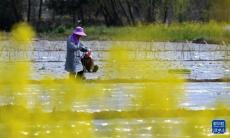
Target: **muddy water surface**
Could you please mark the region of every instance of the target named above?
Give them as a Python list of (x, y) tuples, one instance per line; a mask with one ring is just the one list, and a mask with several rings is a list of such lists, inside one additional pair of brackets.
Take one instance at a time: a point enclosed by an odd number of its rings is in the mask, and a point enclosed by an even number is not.
[[(60, 122), (35, 125), (28, 124), (28, 128), (32, 128), (36, 131), (24, 131), (18, 132), (23, 136), (30, 136), (34, 137), (43, 136), (48, 136), (55, 133), (62, 135), (62, 131), (67, 126), (73, 135), (77, 136), (82, 133), (81, 130), (73, 129), (80, 124), (84, 126), (92, 125), (92, 129), (95, 137), (139, 137), (148, 138), (157, 137), (161, 138), (172, 137), (179, 138), (196, 137), (202, 135), (207, 137), (212, 136), (211, 129), (209, 124), (205, 124), (193, 126), (188, 125), (184, 117), (177, 117), (167, 118), (159, 117), (141, 118), (135, 118), (95, 119), (92, 121), (81, 121), (71, 120), (68, 122)], [(184, 78), (199, 80), (204, 79), (208, 80), (213, 79), (226, 78), (230, 78), (230, 47), (217, 45), (204, 45), (185, 43), (162, 43), (140, 42), (135, 42), (131, 51), (136, 59), (146, 60), (151, 65), (157, 65), (158, 62), (166, 62), (162, 66), (168, 69), (189, 69), (192, 73), (183, 74)], [(10, 52), (9, 48), (1, 47), (0, 58), (2, 62), (8, 62), (5, 64), (13, 64), (7, 61), (30, 62), (32, 66), (31, 80), (39, 80), (48, 75), (52, 75), (56, 79), (65, 79), (68, 75), (64, 70), (64, 66), (66, 50), (65, 42), (61, 41), (35, 41), (33, 46), (26, 55), (28, 51)], [(94, 96), (88, 97), (82, 101), (75, 99), (71, 106), (71, 110), (75, 112), (83, 112), (94, 113), (119, 111), (117, 112), (136, 110), (140, 105), (134, 102), (133, 99), (138, 99), (139, 94), (138, 89), (145, 87), (143, 83), (130, 83), (121, 83), (103, 84), (105, 88), (100, 88)], [(178, 109), (182, 109), (194, 111), (211, 110), (215, 109), (217, 104), (221, 103), (230, 107), (230, 84), (227, 82), (204, 82), (200, 83), (194, 82), (190, 82), (185, 84), (183, 89), (184, 93), (178, 94), (179, 89), (172, 92), (170, 96), (175, 98), (179, 101), (179, 105)], [(0, 96), (0, 106), (11, 105), (15, 105), (15, 99), (20, 98), (24, 98), (28, 99), (28, 108), (32, 110), (38, 103), (42, 105), (42, 110), (46, 112), (59, 111), (64, 111), (62, 97), (64, 91), (55, 91), (55, 89), (44, 89), (38, 84), (31, 84), (27, 89), (28, 93), (18, 93), (13, 95), (9, 94)], [(96, 62), (100, 67), (99, 73), (86, 73), (87, 79), (104, 79), (104, 69), (107, 62), (108, 52), (114, 42), (100, 41), (91, 41), (84, 44), (88, 46), (94, 51), (94, 57)], [(29, 61), (19, 61), (13, 58), (18, 54), (27, 57)], [(190, 133), (186, 135), (182, 134), (188, 126), (191, 131), (197, 131), (197, 134)], [(91, 87), (99, 85), (101, 83), (85, 83)], [(4, 132), (5, 126), (1, 124), (0, 131)], [(131, 45), (131, 42), (123, 42), (126, 46)], [(51, 96), (53, 91), (57, 93), (56, 97)], [(4, 137), (4, 133), (0, 133), (0, 136)], [(229, 119), (228, 117), (220, 117), (222, 118)], [(131, 73), (135, 74), (135, 70)], [(56, 104), (52, 103), (56, 100)], [(154, 108), (153, 104), (150, 108)], [(226, 136), (230, 135), (228, 132)], [(151, 85), (157, 85), (153, 83)], [(149, 109), (149, 107), (144, 108)]]

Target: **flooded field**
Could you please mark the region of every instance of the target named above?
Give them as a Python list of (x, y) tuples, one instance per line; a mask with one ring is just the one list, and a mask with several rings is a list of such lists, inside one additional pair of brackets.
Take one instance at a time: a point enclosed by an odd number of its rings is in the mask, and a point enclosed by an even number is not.
[[(115, 42), (118, 43), (125, 43), (125, 45), (133, 47), (127, 54), (133, 54), (133, 60), (143, 60), (148, 61), (150, 65), (155, 65), (158, 61), (162, 62), (166, 61), (165, 64), (161, 64), (164, 68), (171, 69), (187, 69), (191, 70), (191, 74), (186, 75), (185, 77), (191, 79), (214, 79), (230, 77), (230, 47), (226, 45), (209, 45), (203, 44), (181, 43), (163, 43), (141, 42)], [(33, 73), (31, 75), (33, 79), (40, 79), (45, 76), (50, 75), (54, 76), (58, 79), (65, 78), (67, 73), (64, 71), (64, 67), (66, 52), (66, 45), (64, 41), (36, 41), (28, 54), (27, 51), (22, 51), (15, 53), (9, 52), (10, 48), (8, 47), (4, 47), (0, 48), (0, 59), (6, 61), (18, 60), (19, 59), (14, 59), (15, 55), (23, 55), (32, 62), (33, 69)], [(114, 42), (104, 41), (106, 42), (89, 41), (84, 44), (89, 47), (93, 50), (95, 61), (101, 68), (98, 73), (94, 74), (87, 74), (88, 78), (93, 78), (91, 79), (99, 78), (103, 78), (103, 69), (107, 61), (108, 54), (111, 47)]]
[[(68, 75), (64, 68), (66, 49), (65, 42), (61, 41), (35, 41), (30, 49), (12, 52), (10, 47), (6, 47), (7, 42), (0, 47), (0, 58), (2, 63), (7, 64), (6, 69), (13, 66), (14, 62), (30, 62), (32, 67), (30, 75), (30, 80), (34, 80), (27, 87), (16, 93), (11, 93), (11, 85), (7, 86), (7, 83), (1, 90), (0, 101), (1, 111), (5, 111), (3, 107), (12, 106), (19, 106), (18, 99), (26, 99), (27, 109), (22, 109), (15, 113), (22, 113), (29, 110), (29, 118), (24, 125), (23, 129), (16, 129), (20, 137), (49, 137), (50, 135), (60, 137), (64, 135), (72, 137), (97, 137), (101, 138), (118, 137), (137, 137), (150, 138), (154, 137), (161, 138), (219, 137), (212, 134), (211, 127), (212, 120), (217, 119), (224, 119), (229, 122), (230, 120), (229, 112), (230, 102), (230, 83), (227, 81), (230, 77), (230, 46), (224, 45), (215, 45), (184, 43), (164, 43), (142, 42), (123, 42), (93, 41), (85, 42), (93, 51), (96, 64), (100, 67), (99, 72), (86, 74), (87, 81), (78, 87), (83, 89), (92, 88), (96, 90), (87, 95), (83, 92), (68, 95), (65, 94), (71, 92), (63, 80), (67, 79)], [(113, 74), (113, 68), (108, 68), (108, 59), (110, 50), (114, 43), (119, 44), (121, 43), (126, 46), (132, 46), (126, 54), (132, 56), (132, 62), (144, 61), (150, 66), (142, 66), (142, 64), (138, 64), (126, 73), (128, 78), (119, 78), (119, 75)], [(189, 81), (182, 85), (170, 85), (158, 82), (153, 78), (140, 81), (138, 74), (144, 67), (155, 68), (152, 73), (158, 73), (157, 69), (165, 69), (167, 73), (173, 69), (177, 75)], [(0, 133), (0, 137), (8, 137), (8, 130), (5, 122), (0, 119)], [(57, 83), (49, 82), (49, 86), (40, 82), (45, 76), (50, 76), (57, 81)], [(104, 69), (109, 69), (113, 76), (109, 78)], [(36, 120), (39, 116), (40, 112), (44, 113), (42, 119)], [(226, 134), (220, 137), (230, 137), (229, 129)], [(73, 102), (68, 103), (68, 111), (65, 103), (67, 99)], [(70, 84), (73, 90), (77, 91), (77, 86)], [(56, 119), (47, 122), (45, 121), (54, 116)], [(126, 70), (129, 66), (124, 65), (121, 70)], [(152, 91), (157, 94), (152, 95), (147, 92)], [(188, 70), (185, 72), (177, 72), (177, 70)], [(39, 112), (32, 112), (39, 107)], [(146, 94), (144, 100), (142, 93)], [(145, 102), (146, 98), (151, 103)], [(14, 57), (26, 57), (19, 59)], [(171, 108), (161, 108), (169, 106)], [(147, 98), (152, 96), (155, 98)]]
[[(46, 137), (60, 135), (62, 136), (67, 134), (72, 137), (85, 137), (85, 132), (89, 135), (88, 137), (96, 137), (100, 138), (119, 137), (139, 137), (150, 138), (155, 137), (159, 138), (168, 137), (182, 138), (193, 137), (216, 137), (211, 132), (211, 121), (214, 119), (224, 119), (229, 121), (229, 110), (221, 110), (218, 112), (216, 108), (220, 102), (228, 107), (230, 106), (229, 100), (230, 96), (229, 89), (230, 91), (229, 83), (187, 83), (184, 88), (185, 93), (181, 95), (176, 91), (169, 95), (167, 95), (179, 100), (179, 107), (168, 112), (167, 110), (158, 110), (159, 106), (158, 104), (141, 107), (141, 105), (133, 101), (136, 99), (141, 99), (141, 94), (136, 90), (144, 88), (146, 84), (131, 84), (127, 83), (109, 84), (103, 84), (104, 87), (99, 90), (91, 96), (86, 97), (83, 99), (79, 99), (78, 92), (71, 105), (71, 114), (67, 111), (64, 102), (63, 104), (65, 98), (64, 87), (62, 92), (58, 85), (62, 86), (62, 84), (55, 85), (60, 90), (56, 92), (53, 88), (45, 89), (39, 85), (35, 84), (29, 86), (26, 93), (20, 92), (16, 94), (2, 94), (0, 98), (0, 103), (1, 107), (12, 105), (17, 105), (17, 99), (28, 99), (28, 109), (31, 112), (28, 119), (24, 120), (25, 109), (20, 109), (23, 111), (17, 111), (15, 112), (24, 116), (15, 116), (18, 120), (22, 120), (26, 128), (17, 132), (22, 137)], [(93, 87), (101, 84), (95, 83), (87, 83), (85, 87)], [(4, 125), (1, 125), (0, 132), (8, 132)], [(36, 111), (37, 105), (41, 108), (44, 115), (41, 114), (40, 111)], [(221, 137), (229, 137), (230, 133), (227, 133)], [(149, 85), (159, 85), (156, 83), (152, 83)], [(1, 133), (0, 135), (4, 137), (5, 133)], [(144, 111), (138, 111), (137, 109), (140, 109)], [(35, 109), (36, 113), (32, 113)], [(8, 115), (9, 119), (12, 115)], [(194, 131), (197, 133), (192, 133)]]

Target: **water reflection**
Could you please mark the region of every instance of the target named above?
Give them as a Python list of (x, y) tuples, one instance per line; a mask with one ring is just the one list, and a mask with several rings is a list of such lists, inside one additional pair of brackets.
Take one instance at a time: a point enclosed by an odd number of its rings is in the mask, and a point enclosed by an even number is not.
[[(116, 84), (109, 88), (103, 88), (97, 92), (94, 97), (90, 97), (80, 102), (77, 98), (72, 104), (72, 110), (80, 112), (90, 112), (109, 111), (107, 110), (113, 111), (117, 111), (121, 110), (121, 111), (134, 109), (138, 107), (139, 105), (131, 100), (138, 98), (139, 94), (136, 90), (144, 88), (144, 84), (129, 84), (131, 85), (123, 84)], [(230, 101), (229, 100), (230, 96), (229, 89), (229, 83), (205, 83), (187, 83), (185, 89), (185, 95), (179, 99), (180, 108), (184, 108), (193, 110), (204, 109), (210, 109), (215, 108), (216, 104), (217, 103), (221, 102), (225, 104), (230, 105)], [(53, 98), (50, 94), (54, 89), (48, 89), (44, 92), (39, 85), (30, 85), (30, 88), (27, 88), (28, 93), (18, 93), (14, 95), (0, 95), (0, 106), (8, 105), (12, 105), (16, 104), (16, 99), (24, 98), (28, 99), (28, 108), (30, 109), (34, 108), (37, 103), (40, 103), (45, 111), (52, 111), (54, 107), (53, 108), (52, 102)], [(175, 97), (178, 97), (178, 93), (177, 92), (170, 94)], [(63, 94), (61, 92), (58, 98), (61, 98)], [(63, 104), (62, 101), (59, 101), (58, 104)], [(104, 94), (104, 97), (99, 96)]]

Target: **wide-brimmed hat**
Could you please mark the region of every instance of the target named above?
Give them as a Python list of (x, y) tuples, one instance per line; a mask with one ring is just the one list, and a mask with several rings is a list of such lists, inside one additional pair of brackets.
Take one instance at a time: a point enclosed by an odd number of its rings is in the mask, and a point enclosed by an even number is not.
[(82, 36), (87, 36), (85, 32), (84, 33), (84, 28), (83, 28), (79, 26), (78, 27), (77, 26), (73, 32), (73, 34), (79, 35)]

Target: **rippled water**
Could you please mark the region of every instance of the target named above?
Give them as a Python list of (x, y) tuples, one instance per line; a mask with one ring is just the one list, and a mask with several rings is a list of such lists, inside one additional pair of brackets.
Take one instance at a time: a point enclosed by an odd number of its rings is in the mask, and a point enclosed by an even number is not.
[[(191, 74), (185, 76), (186, 78), (195, 79), (215, 79), (227, 77), (230, 77), (230, 46), (214, 45), (195, 44), (189, 43), (163, 43), (141, 42), (121, 42), (133, 49), (129, 52), (134, 56), (133, 59), (142, 59), (148, 61), (151, 66), (151, 64), (155, 65), (158, 59), (167, 61), (164, 65), (164, 68), (179, 69), (191, 69)], [(1, 59), (5, 61), (10, 60), (14, 60), (15, 55), (23, 55), (28, 57), (32, 62), (33, 72), (30, 76), (34, 79), (40, 79), (47, 75), (52, 75), (59, 79), (66, 78), (67, 74), (64, 70), (64, 66), (66, 51), (65, 53), (66, 47), (65, 41), (35, 41), (33, 46), (30, 50), (29, 54), (25, 54), (23, 51), (19, 52), (9, 52), (6, 47), (0, 49), (0, 55)], [(87, 74), (88, 78), (103, 78), (103, 71), (104, 67), (107, 62), (108, 52), (111, 47), (113, 43), (122, 43), (120, 42), (98, 41), (87, 41), (89, 42), (84, 42), (86, 46), (90, 47), (94, 52), (94, 57), (97, 63), (100, 67), (99, 73), (93, 74)]]
[[(134, 109), (140, 106), (131, 100), (138, 99), (139, 94), (137, 89), (142, 89), (145, 84), (132, 84), (126, 83), (124, 84), (112, 84), (114, 85), (108, 84), (108, 86), (105, 84), (102, 85), (109, 88), (102, 88), (95, 93), (93, 97), (89, 97), (80, 102), (78, 99), (74, 100), (72, 107), (72, 111), (83, 112), (90, 112), (113, 111), (126, 111)], [(229, 83), (223, 83), (213, 82), (211, 83), (205, 82), (201, 83), (186, 83), (186, 86), (184, 88), (184, 94), (180, 97), (177, 91), (176, 91), (170, 95), (175, 97), (179, 97), (179, 108), (194, 110), (212, 109), (215, 108), (217, 103), (221, 102), (230, 106), (230, 87)], [(53, 108), (52, 101), (52, 96), (51, 94), (54, 89), (47, 89), (45, 90), (37, 84), (33, 84), (27, 89), (27, 93), (18, 93), (11, 96), (9, 95), (4, 96), (0, 96), (0, 105), (14, 104), (15, 98), (28, 98), (29, 102), (29, 108), (33, 108), (36, 103), (37, 102), (42, 104), (45, 111), (52, 111), (54, 107)], [(89, 87), (94, 87), (91, 85), (99, 85), (97, 84), (89, 84), (88, 83)], [(61, 92), (57, 94), (61, 97), (64, 93)], [(61, 100), (59, 105), (63, 104)], [(154, 83), (150, 85), (158, 85)], [(55, 110), (63, 110), (58, 108)]]
[[(206, 114), (189, 118), (181, 115), (174, 115), (171, 117), (154, 116), (142, 117), (140, 113), (139, 117), (117, 117), (107, 116), (107, 118), (100, 117), (90, 120), (82, 120), (74, 117), (70, 119), (66, 120), (59, 119), (54, 122), (40, 123), (34, 125), (33, 120), (28, 121), (27, 128), (23, 131), (19, 131), (20, 135), (30, 137), (63, 136), (67, 134), (64, 130), (68, 130), (68, 135), (78, 137), (88, 133), (86, 132), (92, 132), (95, 137), (103, 138), (116, 137), (137, 137), (150, 138), (154, 137), (161, 138), (171, 138), (208, 137), (212, 137), (211, 128), (211, 120), (220, 118), (230, 120), (229, 116), (221, 116), (206, 118)], [(143, 59), (155, 66), (160, 59), (165, 61), (164, 68), (171, 69), (190, 69), (192, 74), (183, 74), (186, 79), (209, 79), (230, 78), (230, 47), (214, 45), (203, 45), (179, 43), (143, 43), (137, 42), (138, 49), (131, 52), (139, 59)], [(105, 84), (92, 96), (87, 97), (83, 100), (75, 99), (71, 105), (71, 109), (74, 113), (85, 112), (94, 114), (104, 112), (109, 115), (112, 112), (121, 113), (125, 111), (131, 111), (136, 109), (140, 106), (133, 99), (139, 99), (138, 89), (142, 89), (146, 85), (142, 83), (128, 83), (117, 83)], [(179, 105), (178, 109), (190, 111), (194, 111), (214, 110), (219, 103), (226, 105), (230, 108), (230, 84), (227, 82), (187, 82), (184, 87), (182, 95), (176, 90), (169, 95), (179, 100)], [(46, 75), (50, 74), (59, 79), (67, 78), (67, 74), (64, 70), (65, 52), (65, 42), (61, 41), (36, 41), (29, 53), (24, 55), (29, 57), (32, 62), (33, 71), (30, 78), (39, 80)], [(28, 99), (27, 108), (32, 111), (36, 108), (37, 104), (41, 105), (43, 111), (47, 113), (65, 111), (63, 100), (64, 91), (56, 91), (55, 88), (45, 89), (39, 84), (30, 84), (26, 89), (27, 93), (19, 92), (12, 94), (1, 91), (0, 102), (1, 107), (17, 104), (16, 99)], [(99, 72), (92, 74), (86, 74), (88, 79), (103, 79), (104, 75), (103, 71), (112, 42), (102, 42), (93, 41), (89, 42), (85, 42), (89, 47), (95, 51), (94, 54), (96, 62), (100, 67)], [(3, 61), (12, 60), (15, 54), (24, 54), (24, 52), (18, 53), (10, 53), (4, 48), (1, 49), (0, 56)], [(6, 137), (10, 130), (6, 130), (6, 126), (2, 125), (0, 119), (0, 132), (6, 133), (0, 133), (0, 137)], [(87, 82), (85, 85), (92, 87), (99, 85), (101, 83)], [(147, 109), (154, 109), (154, 105), (144, 108)], [(229, 137), (228, 131), (224, 136)], [(157, 85), (153, 81), (151, 85)], [(128, 46), (130, 42), (126, 42)], [(159, 91), (159, 96), (162, 94)]]
[[(38, 136), (38, 137), (54, 135), (66, 135), (62, 130), (68, 129), (71, 135), (78, 136), (82, 135), (82, 130), (75, 128), (80, 126), (90, 130), (87, 131), (93, 132), (95, 137), (142, 137), (146, 138), (157, 137), (172, 137), (185, 138), (191, 136), (192, 132), (186, 135), (182, 133), (186, 127), (198, 132), (193, 136), (199, 136), (203, 135), (208, 137), (212, 135), (211, 130), (211, 122), (213, 118), (210, 119), (210, 124), (199, 124), (193, 125), (189, 124), (188, 120), (182, 116), (174, 116), (169, 118), (167, 117), (144, 117), (132, 118), (134, 117), (123, 118), (117, 117), (113, 119), (107, 116), (107, 119), (98, 118), (91, 121), (78, 120), (78, 118), (67, 119), (69, 121), (58, 120), (54, 122), (48, 122), (44, 124), (28, 125), (28, 128), (34, 131), (21, 131), (20, 134), (26, 136)], [(136, 83), (138, 84), (115, 84), (111, 85), (107, 88), (103, 88), (96, 93), (93, 97), (89, 97), (82, 101), (76, 100), (73, 102), (72, 109), (75, 112), (87, 112), (91, 113), (119, 111), (117, 112), (133, 110), (140, 105), (133, 103), (132, 99), (138, 98), (139, 94), (135, 91), (142, 88), (143, 84)], [(183, 96), (179, 98), (180, 107), (178, 108), (197, 111), (210, 109), (213, 110), (220, 101), (230, 107), (230, 88), (228, 83), (208, 83), (187, 83), (185, 87), (185, 92)], [(43, 111), (48, 112), (52, 112), (55, 108), (55, 111), (63, 111), (62, 106), (62, 101), (61, 101), (53, 107), (52, 101), (54, 97), (52, 97), (52, 92), (55, 89), (42, 89), (40, 85), (35, 84), (28, 87), (28, 93), (18, 93), (15, 95), (0, 96), (0, 105), (14, 105), (15, 99), (20, 98), (28, 98), (28, 108), (32, 111), (37, 103), (41, 104)], [(58, 100), (62, 99), (62, 91), (58, 95)], [(171, 96), (177, 97), (178, 95), (177, 90)], [(88, 86), (98, 85), (89, 83)], [(4, 125), (0, 129), (0, 131), (4, 130)], [(221, 118), (230, 119), (227, 117), (223, 117)], [(154, 109), (154, 105), (150, 107)], [(147, 106), (146, 109), (150, 109)]]

